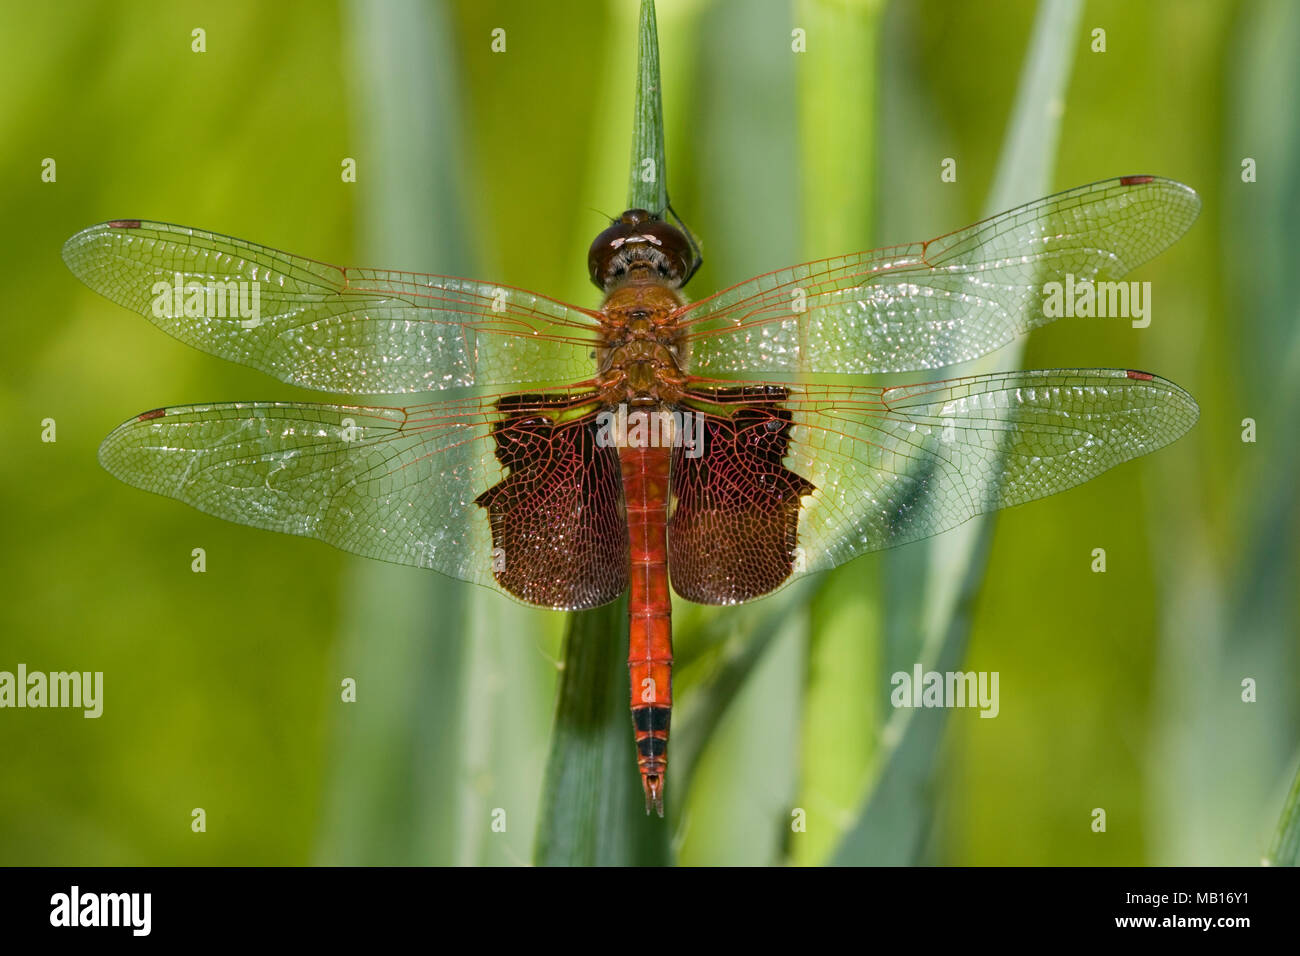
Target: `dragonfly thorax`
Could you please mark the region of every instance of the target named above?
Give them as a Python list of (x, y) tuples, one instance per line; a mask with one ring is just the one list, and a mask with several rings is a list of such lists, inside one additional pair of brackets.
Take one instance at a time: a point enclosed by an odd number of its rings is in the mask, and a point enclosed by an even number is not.
[(684, 371), (686, 354), (675, 312), (683, 304), (680, 294), (667, 285), (652, 283), (635, 283), (617, 287), (609, 294), (602, 310), (602, 346), (597, 353), (598, 379), (607, 399), (613, 402), (671, 401), (678, 397), (686, 378)]

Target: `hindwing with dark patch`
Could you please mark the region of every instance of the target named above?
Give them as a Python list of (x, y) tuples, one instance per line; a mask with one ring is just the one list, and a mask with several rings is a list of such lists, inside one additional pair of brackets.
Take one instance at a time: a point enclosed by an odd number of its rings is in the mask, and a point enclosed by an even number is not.
[(551, 409), (573, 405), (569, 396), (517, 395), (497, 403), (503, 419), (493, 426), (496, 456), (507, 475), (475, 500), (488, 512), (492, 532), (494, 576), (503, 589), (531, 604), (560, 609), (594, 608), (617, 598), (627, 588), (629, 544), (617, 450), (597, 443), (594, 412), (577, 419), (556, 421)]
[(692, 392), (690, 397), (709, 403), (710, 411), (703, 414), (703, 449), (697, 458), (687, 454), (695, 448), (681, 447), (674, 451), (671, 474), (673, 506), (668, 524), (669, 575), (674, 590), (686, 599), (705, 604), (735, 604), (767, 594), (786, 582), (795, 566), (801, 497), (815, 490), (813, 485), (783, 465), (790, 441), (791, 413), (780, 404), (789, 392), (777, 386), (745, 387)]

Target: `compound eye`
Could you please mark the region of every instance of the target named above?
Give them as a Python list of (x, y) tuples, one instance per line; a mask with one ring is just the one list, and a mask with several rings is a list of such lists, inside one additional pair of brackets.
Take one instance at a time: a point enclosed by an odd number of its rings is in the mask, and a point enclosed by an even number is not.
[(684, 234), (674, 226), (661, 220), (656, 220), (643, 226), (640, 232), (664, 255), (666, 262), (659, 271), (667, 277), (675, 281), (682, 281), (689, 270), (692, 257), (692, 251)]
[(610, 273), (610, 260), (627, 239), (631, 227), (621, 221), (617, 221), (597, 235), (590, 248), (588, 256), (589, 275), (593, 283), (603, 290)]
[(613, 282), (625, 275), (631, 263), (651, 264), (660, 276), (678, 286), (689, 277), (693, 260), (693, 251), (683, 232), (644, 210), (628, 210), (597, 236), (590, 247), (588, 258), (589, 276), (597, 287), (604, 290)]

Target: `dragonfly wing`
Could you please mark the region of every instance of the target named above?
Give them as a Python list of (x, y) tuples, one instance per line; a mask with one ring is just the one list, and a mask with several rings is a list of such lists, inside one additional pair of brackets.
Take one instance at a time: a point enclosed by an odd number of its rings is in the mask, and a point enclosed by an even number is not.
[(501, 589), (528, 603), (571, 609), (594, 607), (618, 597), (626, 586), (628, 549), (616, 452), (594, 447), (594, 415), (548, 426), (562, 403), (556, 396), (513, 396), (506, 399), (441, 403), (404, 409), (317, 404), (237, 403), (173, 407), (144, 413), (113, 430), (100, 448), (100, 461), (111, 474), (136, 487), (173, 497), (215, 516), (260, 528), (316, 538), (355, 554), (437, 570), (449, 576)]
[[(503, 470), (502, 478), (475, 499), (488, 512), (493, 541), (494, 571), (497, 582), (516, 597), (540, 606), (574, 609), (599, 606), (619, 596), (629, 583), (629, 539), (622, 489), (622, 475), (616, 448), (600, 440), (595, 410), (578, 417), (563, 418), (562, 409), (548, 410), (545, 396), (516, 396), (495, 403), (502, 417), (493, 427), (495, 455)], [(554, 404), (565, 404), (561, 395)]]
[(95, 225), (67, 240), (62, 253), (71, 271), (93, 290), (142, 315), (173, 336), (203, 351), (265, 371), (283, 381), (313, 389), (356, 394), (392, 394), (459, 387), (571, 381), (590, 377), (597, 339), (595, 314), (524, 290), (461, 278), (332, 266), (244, 241), (196, 229), (149, 221), (125, 220)]
[(737, 603), (774, 590), (799, 574), (833, 568), (862, 553), (903, 544), (948, 530), (979, 514), (1045, 497), (1082, 483), (1116, 465), (1152, 451), (1178, 438), (1195, 423), (1199, 411), (1192, 397), (1171, 382), (1145, 373), (1125, 370), (1077, 369), (999, 373), (896, 388), (782, 387), (766, 401), (751, 396), (726, 413), (714, 405), (712, 431), (722, 436), (694, 460), (678, 453), (671, 478), (676, 508), (669, 525), (670, 574), (675, 590), (693, 601), (715, 604)]
[(692, 373), (891, 373), (944, 367), (979, 357), (1050, 321), (1044, 284), (1050, 281), (1117, 280), (1170, 245), (1188, 229), (1199, 211), (1200, 199), (1190, 187), (1165, 179), (1144, 176), (1107, 180), (1042, 199), (933, 240), (803, 264), (754, 278), (683, 308), (679, 316), (687, 332)]
[(791, 576), (798, 542), (801, 500), (816, 490), (814, 485), (786, 466), (792, 427), (792, 411), (784, 404), (792, 390), (776, 386), (736, 386), (698, 392), (707, 401), (692, 403), (691, 442), (675, 448), (670, 473), (672, 509), (668, 525), (669, 572), (672, 586), (682, 597), (704, 604), (737, 604), (779, 588)]

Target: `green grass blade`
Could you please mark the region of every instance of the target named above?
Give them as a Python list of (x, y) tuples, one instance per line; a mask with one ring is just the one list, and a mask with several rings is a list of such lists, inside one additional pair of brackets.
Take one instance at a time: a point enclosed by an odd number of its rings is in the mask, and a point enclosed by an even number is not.
[(639, 23), (639, 51), (633, 137), (628, 196), (628, 209), (639, 208), (658, 213), (664, 210), (668, 203), (659, 54), (654, 0), (641, 0)]
[[(679, 601), (675, 607), (675, 708), (670, 749), (669, 813), (674, 822), (674, 847), (682, 864), (779, 863), (785, 855), (784, 838), (795, 791), (799, 739), (792, 729), (798, 726), (808, 597), (813, 591), (799, 581), (781, 594), (742, 607), (707, 607)], [(674, 37), (698, 37), (680, 74), (675, 72), (668, 91), (689, 89), (690, 136), (673, 153), (694, 158), (677, 169), (672, 192), (676, 210), (701, 229), (705, 263), (692, 288), (697, 296), (799, 259), (798, 117), (795, 84), (798, 61), (788, 45), (793, 13), (787, 0), (723, 0), (717, 3), (673, 6), (673, 20), (663, 11), (665, 29), (671, 21)], [(679, 62), (680, 43), (665, 51), (665, 68)], [(668, 123), (672, 122), (681, 98), (670, 95)]]
[[(798, 259), (810, 259), (868, 248), (875, 244), (878, 58), (883, 4), (870, 0), (845, 3), (803, 0), (795, 6), (793, 27), (804, 30), (808, 52), (793, 55), (797, 76), (802, 245)], [(861, 795), (881, 727), (874, 695), (881, 648), (879, 560), (867, 559), (839, 569), (817, 582), (821, 586), (805, 607), (809, 618), (808, 656), (801, 731), (797, 804), (806, 814), (806, 827), (789, 840), (789, 859), (798, 864), (822, 863), (832, 852)]]
[(696, 644), (713, 647), (714, 653), (698, 663), (679, 659), (679, 664), (709, 669), (708, 679), (700, 682), (675, 708), (671, 755), (671, 780), (680, 795), (692, 786), (694, 770), (736, 697), (741, 694), (773, 644), (781, 637), (783, 627), (811, 600), (819, 582), (804, 580), (795, 581), (789, 588), (758, 606), (728, 608), (724, 614), (709, 614), (691, 636)]
[[(1152, 500), (1152, 551), (1163, 601), (1150, 776), (1149, 855), (1163, 865), (1249, 865), (1264, 855), (1271, 862), (1296, 864), (1297, 818), (1295, 788), (1267, 851), (1277, 793), (1294, 774), (1300, 714), (1294, 679), (1300, 660), (1295, 582), (1300, 576), (1300, 453), (1292, 425), (1300, 414), (1300, 276), (1294, 266), (1300, 238), (1296, 186), (1300, 170), (1300, 126), (1278, 119), (1291, 114), (1288, 99), (1300, 53), (1300, 7), (1291, 3), (1249, 4), (1219, 21), (1231, 40), (1213, 88), (1223, 90), (1221, 141), (1205, 160), (1207, 179), (1227, 167), (1221, 210), (1204, 267), (1222, 281), (1222, 307), (1210, 306), (1207, 329), (1183, 334), (1203, 371), (1196, 393), (1212, 412), (1201, 428), (1199, 453), (1164, 463)], [(1219, 460), (1232, 472), (1221, 518), (1207, 505), (1189, 509), (1185, 502), (1208, 500), (1202, 468), (1212, 475)], [(1240, 143), (1250, 143), (1248, 155), (1271, 174), (1249, 184), (1240, 180)], [(1248, 445), (1238, 437), (1246, 415), (1276, 435)], [(1258, 698), (1244, 701), (1242, 680), (1257, 682)], [(1229, 544), (1222, 538), (1224, 526), (1235, 529)]]
[[(955, 670), (961, 665), (969, 641), (972, 605), (982, 580), (991, 540), (992, 522), (981, 517), (933, 541), (927, 548), (910, 548), (889, 557), (891, 621), (916, 629), (914, 634), (891, 633), (888, 638), (894, 660), (921, 660), (927, 670)], [(916, 863), (920, 859), (933, 811), (937, 758), (948, 716), (944, 708), (893, 711), (887, 726), (884, 745), (877, 757), (878, 776), (866, 795), (856, 821), (843, 840), (832, 861), (841, 865)], [(995, 212), (1048, 193), (1064, 99), (1071, 69), (1082, 5), (1076, 0), (1047, 0), (1039, 8), (1022, 71), (1013, 112), (986, 211)], [(964, 366), (964, 373), (978, 373), (996, 367), (1015, 367), (1022, 349), (1000, 350), (995, 359)], [(917, 650), (914, 656), (901, 651), (909, 646)]]
[(1272, 845), (1264, 861), (1267, 865), (1278, 866), (1300, 866), (1300, 766), (1298, 768), (1282, 811)]
[[(606, 607), (570, 615), (553, 732), (534, 853), (537, 865), (658, 865), (670, 862), (666, 821), (645, 813), (628, 708), (628, 674), (626, 660), (627, 603), (625, 598)], [(667, 793), (673, 793), (673, 778), (669, 776)]]
[[(468, 649), (473, 633), (474, 590), (444, 577), (358, 559), (344, 598), (339, 674), (357, 678), (358, 703), (343, 706), (335, 728), (334, 776), (328, 785), (316, 859), (331, 864), (445, 864), (463, 862), (462, 782)], [(457, 103), (448, 26), (442, 5), (394, 4), (375, 9), (356, 2), (347, 8), (352, 24), (357, 130), (359, 248), (369, 257), (416, 269), (422, 262), (452, 273), (474, 274), (461, 239), (467, 226), (458, 198), (465, 193), (454, 152), (440, 148), (436, 131), (457, 126)], [(376, 71), (370, 64), (383, 62), (390, 68)]]
[[(670, 862), (666, 821), (645, 814), (630, 717), (627, 663), (627, 598), (617, 604), (570, 616), (565, 642), (564, 661), (533, 859), (540, 865), (652, 865)], [(660, 75), (654, 0), (642, 0), (639, 25), (640, 51), (637, 81), (628, 207), (660, 211), (667, 205)], [(666, 793), (674, 793), (674, 779), (669, 774)]]

